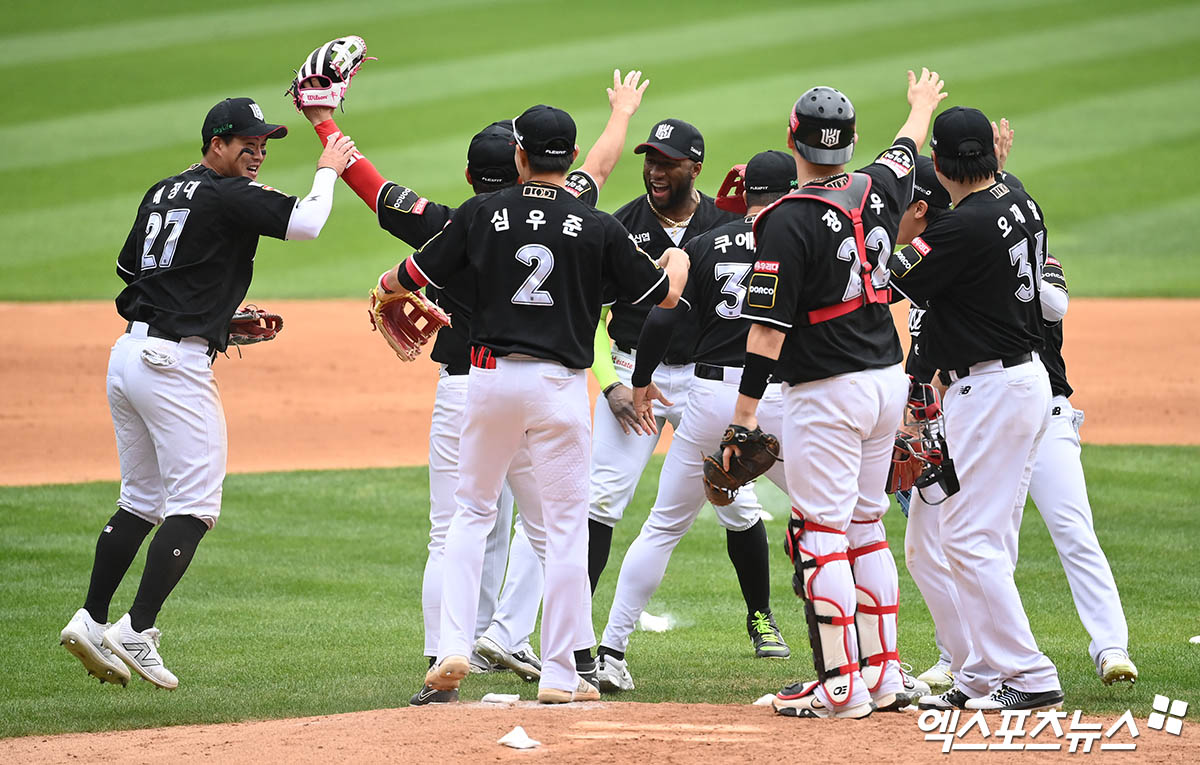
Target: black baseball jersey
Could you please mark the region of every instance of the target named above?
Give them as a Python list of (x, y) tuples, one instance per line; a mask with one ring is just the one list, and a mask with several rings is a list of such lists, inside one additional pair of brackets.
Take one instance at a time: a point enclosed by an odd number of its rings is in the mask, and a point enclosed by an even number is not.
[[(378, 219), (381, 227), (416, 250), (438, 233), (453, 216), (455, 209), (429, 200), (411, 189), (389, 181), (381, 190), (377, 210)], [(456, 279), (444, 290), (428, 285), (425, 294), (450, 316), (452, 324), (437, 333), (430, 355), (431, 360), (464, 369), (469, 363), (469, 327), (470, 303), (474, 298), (475, 288), (473, 275), (468, 272)], [(568, 174), (565, 187), (587, 205), (594, 207), (598, 200), (598, 190), (592, 177), (581, 169)]]
[(682, 295), (696, 315), (697, 338), (693, 356), (694, 361), (720, 366), (742, 367), (745, 361), (746, 339), (750, 324), (741, 317), (755, 261), (753, 229), (754, 215), (722, 225), (690, 240), (685, 248), (690, 258), (689, 278)]
[[(630, 234), (637, 245), (656, 260), (670, 247), (683, 246), (689, 239), (706, 232), (716, 226), (739, 219), (737, 215), (717, 208), (713, 199), (701, 193), (699, 203), (678, 246), (665, 232), (662, 223), (652, 210), (647, 195), (639, 196), (616, 211), (614, 216)], [(619, 299), (612, 305), (608, 330), (609, 336), (617, 346), (626, 349), (635, 349), (645, 319), (652, 305), (648, 304), (634, 305)], [(673, 334), (664, 362), (670, 365), (686, 364), (692, 361), (692, 353), (696, 340), (696, 331), (692, 317), (682, 317)]]
[(143, 197), (136, 219), (117, 260), (117, 274), (128, 284), (115, 300), (118, 313), (127, 320), (144, 322), (161, 331), (181, 337), (196, 336), (205, 338), (219, 351), (227, 347), (229, 321), (245, 297), (252, 278), (254, 257), (260, 235), (283, 239), (297, 198), (245, 177), (225, 177), (199, 163), (152, 186)]
[(555, 361), (575, 370), (592, 366), (593, 340), (607, 283), (617, 295), (635, 304), (643, 300), (655, 305), (666, 297), (669, 286), (666, 275), (637, 247), (615, 218), (581, 202), (561, 186), (532, 182), (468, 199), (456, 212), (445, 228), (407, 261), (404, 268), (443, 288), (468, 267), (477, 277), (475, 297), (471, 302), (471, 346), (488, 349), (494, 356), (520, 354)]
[(1026, 192), (996, 181), (986, 189), (968, 195), (949, 212), (932, 221), (924, 232), (893, 257), (892, 284), (918, 306), (931, 309), (923, 318), (924, 329), (921, 353), (938, 369), (960, 369), (982, 361), (1012, 357), (1040, 349), (1043, 343), (1039, 287), (1047, 244), (1044, 217), (1039, 206)]
[[(885, 367), (902, 362), (903, 354), (887, 302), (865, 302), (867, 289), (850, 216), (819, 200), (792, 198), (812, 187), (806, 185), (761, 212), (755, 226), (757, 256), (750, 280), (743, 317), (787, 333), (774, 375), (789, 383), (807, 382), (871, 368)], [(827, 188), (852, 188), (871, 180), (861, 213), (870, 284), (880, 297), (886, 293), (889, 264), (901, 217), (912, 200), (916, 147), (909, 138), (900, 138), (871, 164), (851, 176), (839, 176), (825, 183)], [(829, 319), (813, 321), (809, 313), (842, 304), (855, 308)]]
[[(1043, 327), (1044, 345), (1040, 353), (1042, 361), (1048, 373), (1053, 395), (1058, 396), (1071, 397), (1073, 390), (1067, 380), (1064, 359), (1061, 352), (1063, 341), (1062, 321), (1054, 322), (1045, 322)], [(1060, 261), (1048, 254), (1043, 268), (1042, 279), (1053, 287), (1068, 292), (1065, 276)]]
[(921, 348), (924, 320), (926, 310), (910, 303), (908, 318), (908, 327), (910, 338), (910, 346), (905, 365), (905, 371), (919, 382), (931, 382), (937, 371), (936, 367), (931, 365), (926, 354), (922, 354)]

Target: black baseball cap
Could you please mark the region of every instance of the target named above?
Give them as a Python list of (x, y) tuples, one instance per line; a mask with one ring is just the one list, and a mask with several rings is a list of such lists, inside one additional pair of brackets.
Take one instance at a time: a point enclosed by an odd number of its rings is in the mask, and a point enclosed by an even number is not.
[(933, 159), (923, 155), (917, 155), (914, 181), (914, 193), (913, 202), (925, 201), (930, 208), (950, 209), (951, 205), (951, 200), (949, 195), (938, 179), (936, 174)]
[(512, 120), (496, 121), (483, 129), (472, 138), (468, 150), (467, 163), (473, 179), (489, 184), (498, 185), (510, 185), (516, 183), (518, 176), (514, 155), (515, 138), (512, 129)]
[(786, 192), (796, 188), (797, 171), (794, 158), (790, 154), (780, 151), (772, 150), (758, 153), (747, 163), (744, 175), (744, 188), (747, 193), (759, 193)]
[(638, 154), (644, 153), (649, 149), (653, 149), (673, 160), (690, 159), (697, 162), (704, 162), (704, 140), (699, 130), (689, 123), (676, 119), (667, 119), (659, 122), (651, 130), (646, 142), (639, 144), (633, 151)]
[(228, 98), (216, 104), (209, 111), (202, 126), (202, 140), (206, 146), (213, 136), (228, 135), (279, 138), (285, 137), (288, 131), (285, 126), (265, 122), (262, 110), (251, 98)]
[(513, 132), (517, 145), (531, 155), (555, 157), (569, 156), (574, 152), (576, 137), (576, 124), (567, 112), (548, 105), (536, 105), (528, 109), (512, 121)]
[(950, 108), (938, 115), (933, 124), (931, 146), (940, 158), (968, 158), (994, 155), (994, 139), (990, 121), (980, 110), (968, 107), (956, 106)]

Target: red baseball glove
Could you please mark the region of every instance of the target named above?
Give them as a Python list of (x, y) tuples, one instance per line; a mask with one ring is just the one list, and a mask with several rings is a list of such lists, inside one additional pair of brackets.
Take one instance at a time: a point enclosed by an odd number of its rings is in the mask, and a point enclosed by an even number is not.
[(236, 312), (230, 319), (228, 345), (247, 345), (271, 340), (275, 338), (282, 328), (283, 322), (280, 315), (263, 310), (254, 305), (247, 305)]

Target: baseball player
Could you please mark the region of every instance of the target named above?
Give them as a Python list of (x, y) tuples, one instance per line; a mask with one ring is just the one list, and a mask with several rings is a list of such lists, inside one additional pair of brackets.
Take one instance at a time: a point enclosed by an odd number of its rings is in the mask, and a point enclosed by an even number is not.
[[(422, 599), (426, 657), (434, 664), (439, 636), (442, 573), (445, 536), (456, 506), (453, 495), (458, 482), (459, 432), (467, 397), (467, 373), (470, 367), (465, 317), (474, 298), (474, 284), (463, 283), (445, 291), (429, 286), (426, 293), (457, 320), (438, 333), (430, 357), (442, 365), (431, 426), (430, 457), (430, 544), (423, 582)], [(501, 493), (497, 523), (487, 538), (476, 627), (477, 641), (471, 656), (472, 671), (488, 671), (494, 666), (511, 669), (529, 681), (540, 677), (540, 661), (529, 644), (542, 597), (542, 568), (518, 519), (505, 574), (505, 548), (512, 521), (512, 495), (506, 483)], [(416, 249), (443, 228), (455, 209), (427, 200), (405, 186), (386, 181), (360, 153), (343, 178), (377, 214), (380, 226)], [(568, 174), (565, 187), (588, 205), (594, 206), (599, 191), (619, 159), (630, 119), (636, 111), (649, 81), (639, 83), (641, 71), (629, 71), (624, 78), (614, 70), (613, 86), (608, 91), (612, 114), (607, 127), (588, 154), (582, 167)], [(489, 193), (517, 184), (511, 120), (491, 124), (471, 139), (465, 176), (476, 193)], [(323, 140), (338, 131), (331, 107), (305, 107), (303, 111)], [(457, 691), (439, 691), (426, 687), (411, 698), (412, 705), (457, 701)], [(537, 502), (536, 491), (523, 499), (526, 503)]]
[(606, 288), (629, 300), (675, 305), (686, 279), (687, 255), (676, 248), (664, 254), (661, 272), (612, 217), (584, 204), (564, 188), (566, 175), (577, 154), (574, 121), (563, 111), (542, 104), (527, 110), (513, 122), (517, 167), (524, 184), (466, 201), (443, 230), (415, 254), (381, 278), (380, 289), (391, 292), (441, 284), (470, 267), (479, 286), (471, 320), (471, 371), (468, 377), (468, 400), (460, 443), (461, 462), (473, 468), (462, 476), (455, 496), (458, 506), (447, 536), (446, 557), (457, 562), (460, 575), (444, 580), (439, 660), (426, 675), (426, 684), (437, 690), (456, 690), (468, 671), (472, 638), (468, 624), (477, 608), (483, 542), (494, 521), (500, 486), (524, 438), (541, 499), (539, 507), (517, 502), (532, 542), (534, 529), (544, 531), (545, 589), (541, 645), (544, 660), (537, 699), (547, 704), (600, 698), (597, 689), (577, 675), (575, 651), (590, 655), (592, 638), (585, 558), (586, 474), (590, 445), (585, 370), (592, 362), (592, 339)]
[[(678, 428), (693, 377), (691, 357), (696, 337), (689, 317), (678, 323), (664, 362), (655, 372), (654, 382), (672, 406), (662, 405), (657, 412), (655, 432), (643, 430), (633, 409), (630, 376), (635, 363), (638, 338), (650, 308), (617, 300), (603, 315), (596, 332), (594, 372), (608, 406), (601, 406), (599, 397), (595, 408), (589, 507), (589, 576), (593, 592), (608, 561), (614, 527), (630, 501), (658, 441), (657, 429), (667, 422)], [(695, 182), (702, 169), (705, 152), (703, 137), (693, 125), (678, 119), (663, 119), (652, 128), (647, 141), (635, 147), (635, 153), (644, 154), (643, 177), (646, 192), (613, 213), (643, 250), (654, 257), (714, 227), (738, 219), (736, 215), (717, 208), (713, 199), (695, 189)], [(752, 531), (744, 541), (734, 536), (748, 532), (761, 508), (751, 489), (739, 493), (737, 511), (741, 519), (755, 519), (727, 527), (730, 549), (748, 550), (754, 547)]]
[[(694, 353), (695, 380), (687, 394), (687, 403), (662, 468), (657, 497), (646, 523), (624, 557), (608, 619), (598, 651), (598, 680), (602, 691), (632, 690), (633, 682), (626, 658), (627, 643), (639, 616), (662, 581), (672, 551), (693, 523), (706, 500), (702, 478), (703, 455), (715, 451), (733, 409), (749, 323), (740, 319), (754, 260), (752, 224), (759, 211), (795, 187), (795, 164), (788, 153), (767, 151), (757, 155), (745, 166), (746, 216), (692, 238), (686, 246), (692, 265), (679, 309), (655, 308), (650, 312), (640, 334), (632, 383), (636, 402), (642, 406), (655, 369), (666, 354), (674, 330), (689, 309), (697, 312), (698, 338)], [(735, 504), (714, 508), (725, 528), (747, 528), (742, 538), (754, 538), (758, 544), (735, 550), (731, 534), (729, 556), (748, 555), (738, 572), (747, 610), (747, 627), (758, 657), (786, 658), (791, 654), (779, 631), (770, 608), (769, 558), (765, 526), (757, 509)]]
[[(1071, 386), (1067, 382), (1062, 354), (1062, 320), (1068, 304), (1067, 286), (1060, 262), (1047, 254), (1039, 292), (1044, 322), (1045, 344), (1040, 353), (1049, 376), (1053, 396), (1050, 423), (1037, 452), (1028, 490), (1049, 531), (1064, 567), (1080, 618), (1092, 639), (1088, 650), (1103, 682), (1136, 681), (1138, 670), (1128, 656), (1128, 631), (1111, 568), (1096, 538), (1080, 457), (1077, 420), (1083, 419), (1070, 405)], [(927, 598), (947, 600), (946, 587), (953, 587), (945, 555), (937, 541), (937, 507), (930, 507), (918, 496), (913, 499), (906, 536), (906, 555), (910, 572)], [(923, 233), (926, 226), (950, 208), (950, 197), (937, 179), (931, 158), (919, 157), (916, 178), (917, 194), (926, 198), (911, 205), (901, 224), (900, 245)], [(936, 372), (921, 353), (920, 336), (925, 310), (911, 305), (908, 322), (913, 338), (906, 369), (920, 381), (929, 381)], [(952, 660), (943, 640), (938, 639), (939, 663), (921, 676), (950, 672)], [(1010, 187), (1024, 188), (1017, 177), (1001, 170), (996, 179)], [(1007, 151), (997, 147), (998, 162), (1002, 169)], [(996, 130), (1011, 137), (1006, 120)], [(944, 629), (961, 630), (958, 620)], [(949, 676), (941, 683), (948, 687), (954, 680)]]
[[(153, 184), (144, 195), (134, 223), (117, 260), (117, 273), (127, 285), (116, 299), (117, 312), (129, 323), (111, 350), (106, 385), (121, 466), (122, 482), (116, 510), (99, 535), (86, 600), (59, 635), (64, 646), (99, 680), (127, 684), (131, 669), (159, 688), (175, 689), (179, 679), (165, 667), (159, 651), (160, 632), (154, 625), (163, 603), (183, 576), (203, 536), (218, 522), (227, 451), (225, 418), (211, 366), (216, 354), (226, 349), (230, 319), (248, 291), (259, 236), (308, 241), (318, 236), (330, 212), (335, 181), (349, 160), (355, 144), (347, 136), (336, 136), (321, 154), (311, 191), (299, 199), (257, 181), (269, 139), (286, 137), (286, 127), (265, 122), (261, 107), (249, 98), (231, 98), (215, 104), (202, 123), (202, 162)], [(149, 547), (139, 589), (128, 612), (110, 626), (108, 616), (111, 600), (149, 531), (161, 524)]]
[[(874, 694), (900, 694), (905, 687), (896, 652), (897, 576), (881, 522), (889, 503), (884, 490), (895, 434), (908, 394), (908, 379), (901, 366), (902, 352), (888, 306), (888, 265), (901, 216), (912, 198), (915, 157), (927, 134), (930, 116), (944, 95), (938, 74), (923, 70), (920, 77), (908, 72), (909, 115), (890, 148), (864, 169), (847, 175), (843, 168), (853, 155), (856, 122), (852, 102), (834, 88), (816, 87), (801, 95), (791, 110), (789, 136), (801, 188), (760, 213), (754, 227), (757, 253), (743, 315), (753, 323), (747, 338), (745, 364), (731, 428), (750, 430), (758, 426), (756, 413), (772, 372), (784, 382), (781, 436), (786, 481), (793, 506), (787, 535), (808, 623), (817, 681), (787, 686), (772, 700), (777, 712), (790, 716), (863, 718), (872, 712)], [(860, 645), (866, 668), (860, 671)]]
[(948, 586), (936, 598), (921, 587), (951, 661), (955, 686), (939, 696), (924, 696), (918, 705), (933, 709), (1036, 710), (1061, 707), (1063, 696), (1054, 664), (1036, 646), (1013, 579), (1018, 529), (1036, 452), (1049, 420), (1051, 392), (1048, 376), (1036, 350), (1044, 345), (1040, 285), (1047, 244), (1043, 212), (1028, 194), (997, 179), (998, 166), (992, 125), (979, 110), (953, 106), (934, 121), (932, 148), (937, 177), (949, 195), (955, 209), (939, 216), (895, 256), (891, 282), (913, 303), (930, 309), (923, 317), (920, 351), (947, 387), (943, 403), (948, 448), (956, 463), (962, 490), (944, 500), (932, 514), (916, 499), (909, 515), (923, 525), (922, 533), (939, 540), (948, 564)]

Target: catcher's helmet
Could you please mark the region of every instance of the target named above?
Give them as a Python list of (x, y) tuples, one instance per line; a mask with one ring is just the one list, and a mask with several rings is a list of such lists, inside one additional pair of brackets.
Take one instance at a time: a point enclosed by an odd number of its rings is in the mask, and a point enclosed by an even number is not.
[(815, 164), (826, 165), (841, 165), (851, 160), (854, 148), (855, 116), (853, 106), (846, 96), (834, 88), (820, 86), (808, 90), (794, 104), (790, 117), (790, 130), (796, 148), (802, 157)]

